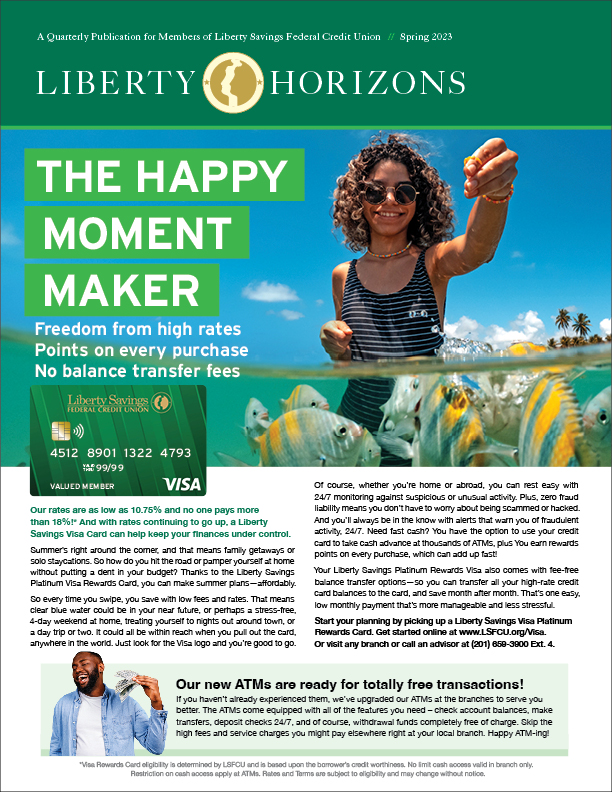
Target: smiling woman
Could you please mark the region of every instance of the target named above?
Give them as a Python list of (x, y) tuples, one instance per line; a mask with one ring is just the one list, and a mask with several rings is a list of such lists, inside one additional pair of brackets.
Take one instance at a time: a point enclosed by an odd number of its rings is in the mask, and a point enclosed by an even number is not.
[[(334, 226), (342, 228), (348, 248), (355, 251), (367, 249), (363, 256), (335, 267), (331, 279), (337, 318), (323, 325), (320, 336), (322, 345), (334, 360), (368, 361), (434, 354), (443, 341), (442, 333), (447, 289), (449, 278), (472, 271), (493, 257), (504, 227), (508, 202), (512, 195), (517, 155), (508, 150), (502, 139), (489, 140), (464, 162), (466, 198), (477, 198), (464, 235), (452, 239), (453, 219), (449, 190), (433, 167), (415, 150), (415, 144), (404, 135), (392, 134), (385, 140), (378, 136), (349, 163), (349, 171), (338, 179), (334, 207)], [(350, 379), (340, 407), (341, 413), (375, 433), (382, 417), (379, 408), (391, 396), (391, 380), (381, 378), (366, 380)], [(396, 458), (383, 453), (382, 464), (403, 464)]]

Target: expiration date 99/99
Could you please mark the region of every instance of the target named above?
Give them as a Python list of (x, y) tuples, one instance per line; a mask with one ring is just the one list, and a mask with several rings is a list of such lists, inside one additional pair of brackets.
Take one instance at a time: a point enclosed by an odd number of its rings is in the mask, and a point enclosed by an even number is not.
[[(86, 457), (90, 459), (111, 458), (116, 458), (122, 456), (125, 458), (153, 458), (153, 452), (151, 448), (126, 448), (122, 449), (110, 448), (87, 448)], [(164, 448), (159, 452), (159, 456), (163, 457), (178, 458), (182, 457), (187, 458), (191, 457), (191, 448)], [(79, 448), (55, 448), (50, 452), (50, 456), (61, 458), (75, 458), (79, 457)]]

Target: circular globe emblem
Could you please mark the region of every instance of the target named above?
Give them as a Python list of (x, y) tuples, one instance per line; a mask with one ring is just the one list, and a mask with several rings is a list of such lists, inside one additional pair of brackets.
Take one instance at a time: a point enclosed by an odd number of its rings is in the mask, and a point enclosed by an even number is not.
[(157, 412), (162, 414), (167, 412), (171, 409), (172, 405), (172, 400), (169, 394), (165, 392), (158, 392), (152, 397), (151, 401), (151, 405), (153, 409)]
[(220, 55), (210, 62), (206, 68), (203, 79), (203, 90), (208, 101), (217, 109), (226, 113), (242, 113), (253, 107), (259, 100), (263, 92), (264, 80), (262, 71), (256, 61), (241, 53), (231, 52)]

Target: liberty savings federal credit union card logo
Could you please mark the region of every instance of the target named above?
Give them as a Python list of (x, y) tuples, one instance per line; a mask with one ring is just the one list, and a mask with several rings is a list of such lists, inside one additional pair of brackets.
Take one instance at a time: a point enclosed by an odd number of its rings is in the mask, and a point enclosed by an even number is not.
[(252, 108), (259, 100), (263, 92), (264, 86), (263, 72), (255, 60), (244, 54), (235, 52), (230, 52), (220, 55), (210, 62), (206, 68), (203, 79), (203, 88), (205, 96), (213, 107), (225, 113), (242, 113)]
[[(123, 396), (115, 394), (110, 394), (106, 396), (85, 396), (81, 394), (69, 394), (66, 406), (66, 411), (72, 413), (84, 412), (89, 413), (146, 413), (151, 409), (160, 414), (165, 414), (172, 408), (173, 402), (169, 393), (162, 391), (150, 397)], [(67, 421), (67, 430), (64, 437), (55, 436), (59, 433), (58, 428), (61, 422), (53, 422), (52, 429), (55, 440), (63, 439), (70, 440), (70, 425)]]

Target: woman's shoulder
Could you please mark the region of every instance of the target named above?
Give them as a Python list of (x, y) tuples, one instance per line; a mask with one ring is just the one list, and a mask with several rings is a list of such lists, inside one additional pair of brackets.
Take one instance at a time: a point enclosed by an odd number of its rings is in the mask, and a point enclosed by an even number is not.
[(335, 267), (332, 273), (332, 280), (346, 279), (349, 270), (353, 260), (347, 261), (340, 264)]

